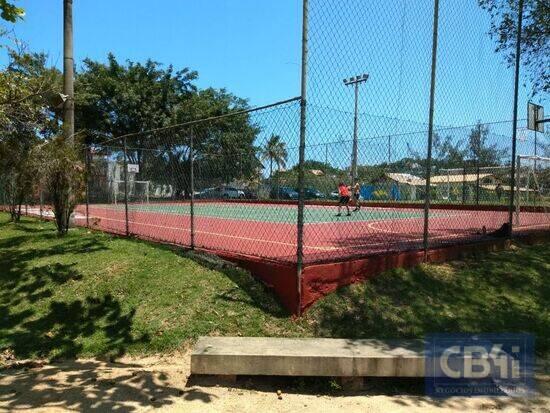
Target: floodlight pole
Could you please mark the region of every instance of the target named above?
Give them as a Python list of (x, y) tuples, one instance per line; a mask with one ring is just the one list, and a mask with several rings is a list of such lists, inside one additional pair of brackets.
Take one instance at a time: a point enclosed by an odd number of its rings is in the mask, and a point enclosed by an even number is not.
[(370, 76), (368, 74), (364, 74), (356, 77), (352, 77), (343, 81), (345, 86), (354, 86), (354, 123), (353, 144), (352, 149), (351, 172), (351, 186), (354, 186), (358, 176), (357, 172), (358, 144), (358, 111), (359, 89), (359, 85), (366, 82)]
[(353, 136), (352, 159), (351, 172), (352, 176), (351, 183), (352, 187), (354, 187), (357, 176), (357, 162), (358, 140), (358, 108), (359, 86), (358, 81), (354, 86), (354, 129)]

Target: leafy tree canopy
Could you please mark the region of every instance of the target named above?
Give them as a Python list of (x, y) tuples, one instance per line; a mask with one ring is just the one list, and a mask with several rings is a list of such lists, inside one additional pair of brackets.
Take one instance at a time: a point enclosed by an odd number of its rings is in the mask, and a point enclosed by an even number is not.
[(190, 143), (193, 138), (193, 155), (196, 165), (196, 185), (202, 187), (214, 186), (241, 178), (251, 178), (259, 167), (254, 141), (261, 128), (253, 124), (248, 114), (238, 114), (204, 122), (194, 121), (236, 113), (248, 108), (247, 101), (236, 96), (224, 89), (208, 88), (200, 91), (194, 83), (199, 74), (187, 68), (178, 71), (171, 66), (165, 67), (151, 60), (142, 63), (128, 62), (122, 65), (111, 53), (105, 63), (87, 59), (76, 77), (76, 121), (78, 128), (87, 130), (88, 143), (101, 143), (107, 138), (133, 134), (128, 138), (129, 162), (141, 164), (142, 175), (156, 184), (172, 186), (174, 196), (189, 196)]
[(129, 61), (126, 65), (119, 63), (113, 54), (108, 54), (107, 64), (88, 59), (84, 60), (83, 69), (77, 74), (75, 85), (76, 123), (79, 129), (85, 129), (90, 132), (93, 140), (100, 140), (106, 136), (118, 136), (167, 126), (174, 123), (175, 109), (197, 89), (192, 82), (198, 77), (197, 73), (187, 68), (177, 71), (171, 66), (164, 68), (157, 62), (148, 59), (144, 64)]
[[(546, 93), (550, 91), (550, 2), (546, 0), (525, 0), (524, 11), (521, 57), (522, 62), (529, 72), (533, 88), (533, 95)], [(515, 59), (517, 28), (517, 0), (478, 0), (481, 7), (489, 12), (491, 19), (491, 26), (490, 33), (497, 43), (496, 51), (504, 54), (508, 64), (513, 66)]]
[(18, 20), (23, 18), (26, 12), (22, 8), (15, 6), (15, 4), (6, 0), (0, 0), (0, 17), (4, 20), (14, 23)]
[(60, 75), (57, 69), (46, 68), (46, 56), (42, 54), (27, 53), (8, 49), (8, 64), (0, 72), (0, 189), (6, 195), (13, 221), (18, 220), (20, 215), (20, 206), (25, 199), (31, 193), (34, 180), (33, 170), (30, 166), (31, 151), (39, 142), (56, 131), (58, 126), (52, 112), (48, 110), (50, 97), (60, 84)]

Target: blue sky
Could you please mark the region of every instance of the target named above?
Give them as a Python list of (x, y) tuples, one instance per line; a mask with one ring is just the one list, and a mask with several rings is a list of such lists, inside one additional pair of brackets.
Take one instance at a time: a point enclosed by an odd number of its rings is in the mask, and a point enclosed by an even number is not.
[[(74, 20), (75, 58), (78, 63), (85, 57), (104, 61), (108, 52), (112, 52), (121, 60), (144, 61), (147, 57), (166, 64), (171, 63), (177, 68), (189, 67), (199, 72), (200, 76), (198, 83), (200, 87), (224, 87), (241, 96), (250, 98), (252, 104), (257, 105), (299, 95), (300, 29), (300, 0), (257, 1), (253, 0), (224, 0), (202, 1), (181, 0), (163, 1), (139, 0), (74, 0)], [(17, 37), (26, 42), (32, 50), (48, 52), (52, 63), (60, 66), (62, 62), (62, 0), (19, 0), (19, 4), (26, 10), (26, 19), (13, 27)]]
[[(119, 60), (143, 61), (148, 58), (180, 68), (188, 67), (199, 72), (198, 87), (224, 87), (256, 106), (298, 96), (300, 87), (301, 0), (162, 0), (74, 0), (75, 56), (77, 63), (86, 57), (104, 61), (108, 52), (113, 52)], [(353, 91), (342, 84), (342, 78), (366, 72), (370, 74), (369, 82), (361, 86), (360, 111), (366, 114), (360, 128), (362, 137), (423, 131), (427, 122), (433, 7), (433, 0), (310, 0), (310, 67), (308, 95), (311, 108), (309, 135), (312, 141), (323, 142), (349, 139), (352, 132)], [(494, 53), (495, 43), (488, 37), (489, 21), (487, 13), (479, 8), (476, 0), (441, 0), (435, 124), (446, 126), (470, 125), (478, 121), (491, 122), (512, 120), (513, 71), (504, 64), (502, 56)], [(18, 4), (26, 9), (26, 19), (13, 27), (17, 37), (26, 42), (31, 50), (48, 52), (52, 64), (60, 66), (62, 61), (62, 0), (19, 0)], [(519, 116), (523, 119), (530, 85), (521, 82)]]

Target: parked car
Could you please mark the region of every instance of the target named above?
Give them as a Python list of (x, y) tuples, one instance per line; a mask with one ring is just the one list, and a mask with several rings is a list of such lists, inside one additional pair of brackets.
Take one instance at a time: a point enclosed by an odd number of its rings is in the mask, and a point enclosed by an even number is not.
[(243, 190), (245, 199), (258, 199), (258, 195), (257, 192), (249, 188), (244, 188)]
[(221, 187), (209, 188), (204, 190), (200, 192), (196, 197), (200, 199), (244, 199), (245, 195), (244, 191), (233, 187), (225, 186), (219, 186)]
[(329, 198), (331, 199), (335, 199), (335, 200), (339, 199), (339, 195), (338, 191), (332, 191), (331, 193), (330, 191)]
[(318, 190), (310, 187), (311, 188), (305, 188), (304, 193), (305, 200), (306, 199), (325, 199), (326, 195)]
[(281, 187), (277, 188), (273, 188), (270, 193), (270, 198), (274, 199), (297, 200), (299, 196), (297, 192), (293, 189), (289, 187)]

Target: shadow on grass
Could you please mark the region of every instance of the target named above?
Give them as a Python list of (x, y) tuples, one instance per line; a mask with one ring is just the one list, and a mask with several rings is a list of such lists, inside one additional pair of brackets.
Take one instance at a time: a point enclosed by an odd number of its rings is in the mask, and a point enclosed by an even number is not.
[[(181, 255), (186, 258), (190, 259), (200, 265), (222, 273), (237, 286), (216, 296), (216, 299), (228, 302), (240, 303), (255, 307), (268, 314), (277, 318), (288, 318), (290, 314), (277, 300), (273, 292), (260, 282), (252, 277), (252, 275), (245, 270), (239, 268), (233, 264), (225, 261), (215, 256), (209, 254), (186, 251)], [(246, 298), (243, 298), (243, 292)]]
[[(46, 257), (74, 255), (76, 262), (79, 255), (105, 250), (107, 246), (100, 240), (83, 237), (69, 237), (59, 238), (50, 229), (46, 230), (28, 228), (27, 235), (16, 236), (0, 240), (0, 350), (9, 349), (15, 352), (16, 357), (21, 358), (41, 357), (46, 358), (65, 358), (78, 356), (84, 349), (82, 343), (86, 337), (92, 337), (103, 354), (120, 355), (128, 345), (149, 340), (147, 336), (133, 337), (131, 333), (134, 315), (134, 311), (124, 311), (120, 302), (109, 293), (99, 297), (89, 296), (82, 299), (59, 301), (51, 300), (56, 290), (69, 283), (78, 283), (82, 278), (82, 274), (77, 271), (77, 262), (63, 264), (58, 262), (44, 265), (37, 265), (35, 260)], [(56, 243), (39, 243), (55, 237)], [(16, 231), (20, 232), (21, 224), (17, 224)], [(36, 248), (45, 244), (45, 248)]]
[(38, 314), (30, 307), (20, 311), (12, 310), (6, 305), (0, 306), (0, 331), (3, 331), (2, 347), (13, 349), (18, 358), (30, 358), (34, 357), (49, 358), (73, 358), (83, 352), (82, 340), (93, 336), (102, 348), (104, 354), (115, 356), (122, 355), (127, 347), (132, 344), (149, 340), (146, 335), (136, 338), (131, 335), (134, 311), (126, 312), (121, 309), (121, 304), (110, 295), (106, 295), (100, 298), (88, 297), (84, 300), (76, 300), (68, 302), (52, 301), (45, 313)]
[(523, 247), (503, 253), (485, 255), (438, 266), (421, 266), (408, 270), (398, 269), (373, 278), (364, 284), (343, 288), (315, 305), (307, 316), (316, 322), (316, 335), (328, 337), (357, 338), (409, 338), (422, 337), (430, 333), (530, 332), (536, 335), (538, 354), (550, 353), (550, 311), (550, 285), (547, 280), (550, 251), (539, 245), (535, 247)]

